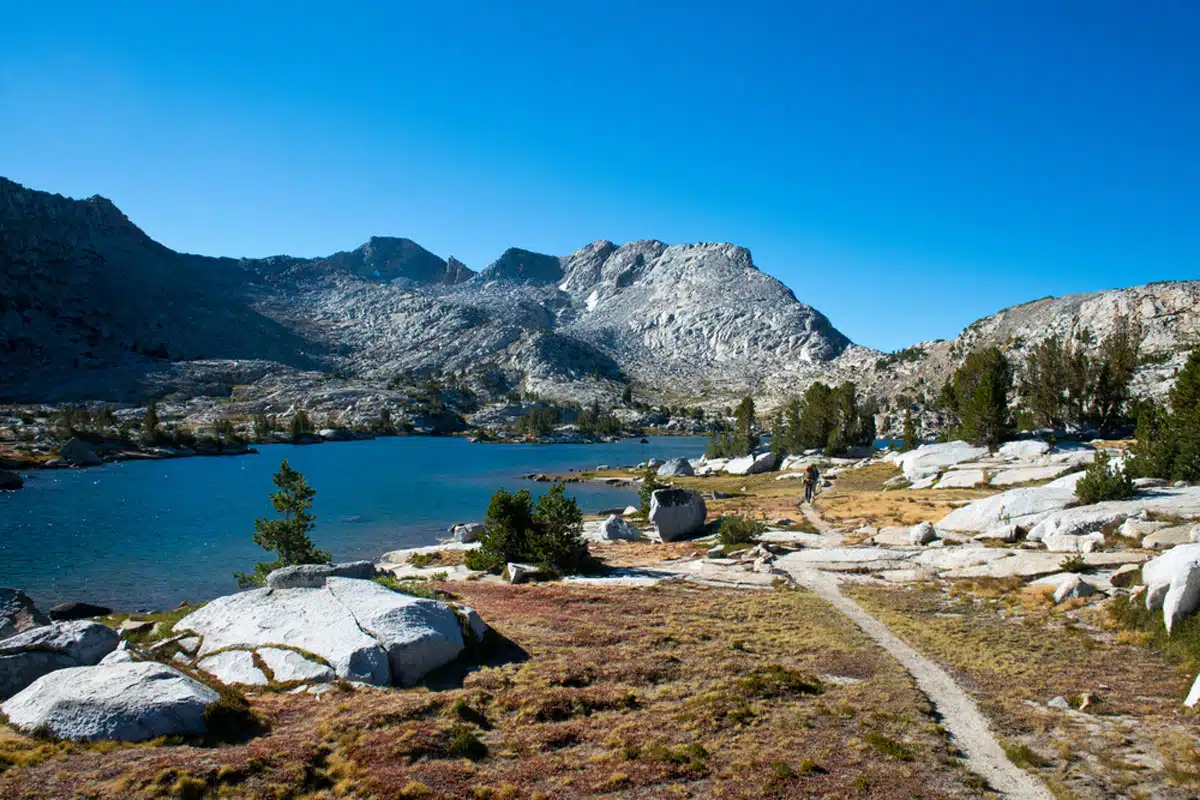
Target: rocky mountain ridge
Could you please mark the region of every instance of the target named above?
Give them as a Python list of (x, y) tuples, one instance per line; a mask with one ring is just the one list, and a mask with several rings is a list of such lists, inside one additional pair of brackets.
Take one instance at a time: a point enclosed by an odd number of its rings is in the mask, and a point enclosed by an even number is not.
[(152, 240), (105, 198), (71, 199), (0, 181), (0, 399), (11, 401), (143, 400), (170, 392), (190, 396), (259, 381), (264, 374), (317, 370), (369, 387), (452, 375), (493, 399), (516, 389), (562, 400), (615, 402), (629, 386), (638, 398), (656, 403), (722, 406), (741, 394), (752, 393), (767, 410), (815, 381), (855, 380), (865, 392), (920, 401), (933, 394), (965, 353), (980, 344), (997, 344), (1017, 358), (1047, 334), (1074, 335), (1086, 327), (1098, 342), (1127, 314), (1143, 326), (1147, 359), (1137, 381), (1145, 392), (1161, 394), (1200, 326), (1200, 282), (1160, 284), (1035, 301), (980, 319), (951, 341), (925, 342), (891, 355), (855, 345), (820, 312), (800, 302), (784, 284), (759, 270), (747, 249), (726, 243), (594, 242), (562, 258), (512, 247), (478, 273), (452, 257), (444, 260), (407, 238), (374, 237), (358, 248), (323, 257), (215, 258), (178, 253)]
[(130, 399), (149, 389), (143, 375), (170, 381), (166, 363), (254, 359), (383, 382), (401, 375), (460, 375), (491, 392), (521, 389), (566, 398), (617, 397), (630, 382), (643, 397), (723, 397), (754, 390), (771, 375), (808, 371), (851, 346), (821, 313), (799, 302), (783, 284), (759, 271), (746, 249), (727, 244), (667, 245), (661, 242), (595, 243), (565, 258), (512, 248), (478, 274), (454, 259), (445, 261), (408, 239), (375, 237), (357, 249), (315, 259), (281, 256), (259, 259), (212, 258), (178, 253), (151, 240), (106, 199), (73, 200), (4, 181), (0, 186), (0, 235), (5, 303), (0, 331), (6, 338), (0, 369), (7, 400)]
[(1161, 282), (1107, 291), (1043, 298), (1008, 308), (969, 324), (955, 339), (924, 342), (877, 360), (867, 381), (879, 394), (891, 397), (904, 395), (923, 407), (929, 405), (950, 373), (972, 349), (997, 345), (1016, 365), (1022, 364), (1037, 343), (1054, 336), (1064, 341), (1086, 341), (1085, 349), (1094, 354), (1103, 339), (1116, 331), (1123, 318), (1141, 329), (1140, 364), (1132, 388), (1136, 396), (1163, 398), (1173, 382), (1174, 376), (1193, 347), (1200, 346), (1200, 281)]

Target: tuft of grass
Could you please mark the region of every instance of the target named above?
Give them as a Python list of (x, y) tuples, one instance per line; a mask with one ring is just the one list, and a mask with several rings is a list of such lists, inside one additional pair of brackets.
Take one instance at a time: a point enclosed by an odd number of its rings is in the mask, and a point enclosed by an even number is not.
[(200, 800), (207, 794), (207, 785), (204, 781), (189, 775), (182, 775), (174, 784), (171, 788), (172, 795), (183, 800)]
[[(402, 580), (393, 575), (385, 574), (377, 575), (372, 578), (375, 582), (393, 591), (421, 598), (440, 600), (445, 597), (445, 593), (432, 586), (425, 580)], [(444, 573), (436, 573), (429, 577), (428, 581), (444, 580), (448, 575)]]
[(416, 568), (421, 569), (435, 563), (439, 560), (436, 553), (416, 553), (410, 556), (409, 561), (410, 565)]
[(911, 748), (883, 734), (876, 732), (869, 732), (863, 736), (863, 740), (878, 752), (888, 757), (903, 761), (913, 761), (915, 756)]
[(466, 758), (472, 761), (480, 761), (488, 756), (488, 747), (478, 737), (472, 728), (466, 725), (460, 724), (452, 727), (450, 731), (450, 738), (446, 748), (446, 755), (451, 757)]
[(243, 694), (239, 691), (208, 676), (204, 682), (218, 693), (218, 699), (206, 706), (203, 713), (206, 729), (205, 742), (211, 744), (241, 742), (265, 733), (269, 728), (261, 717), (253, 710)]
[(1184, 666), (1189, 673), (1200, 671), (1200, 615), (1193, 615), (1176, 624), (1172, 632), (1168, 633), (1161, 612), (1147, 610), (1141, 600), (1119, 597), (1109, 601), (1105, 608), (1109, 621), (1121, 630), (1117, 639), (1132, 643), (1141, 644), (1162, 652), (1170, 659)]
[(1028, 770), (1048, 766), (1050, 762), (1024, 743), (1001, 742), (1001, 746), (1009, 760), (1019, 768)]

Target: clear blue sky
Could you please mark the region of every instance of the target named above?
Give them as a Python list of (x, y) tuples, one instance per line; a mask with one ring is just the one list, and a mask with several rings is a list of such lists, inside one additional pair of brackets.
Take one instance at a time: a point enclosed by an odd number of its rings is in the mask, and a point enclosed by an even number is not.
[(106, 195), (153, 237), (176, 249), (213, 255), (323, 254), (355, 247), (373, 234), (405, 236), (479, 270), (510, 245), (562, 255), (594, 240), (733, 241), (751, 248), (758, 267), (784, 281), (855, 341), (886, 350), (956, 333), (975, 318), (1032, 298), (1200, 275), (1200, 1), (966, 0), (883, 2), (443, 2), (243, 3), (13, 2), (6, 3), (0, 77), (0, 174), (33, 187), (74, 196)]

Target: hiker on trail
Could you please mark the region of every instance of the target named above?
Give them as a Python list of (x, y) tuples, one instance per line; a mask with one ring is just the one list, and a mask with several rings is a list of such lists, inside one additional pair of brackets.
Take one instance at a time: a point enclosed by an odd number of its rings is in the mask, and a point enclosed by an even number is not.
[(810, 464), (805, 469), (804, 474), (805, 502), (811, 503), (814, 495), (817, 483), (819, 479), (819, 473), (815, 465)]

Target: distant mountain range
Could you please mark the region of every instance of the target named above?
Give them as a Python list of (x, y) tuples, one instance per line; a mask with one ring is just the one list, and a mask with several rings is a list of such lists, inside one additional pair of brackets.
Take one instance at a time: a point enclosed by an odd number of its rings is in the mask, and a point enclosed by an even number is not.
[(518, 388), (564, 399), (616, 398), (630, 384), (638, 396), (658, 402), (716, 404), (747, 392), (770, 399), (797, 393), (813, 380), (855, 380), (869, 392), (918, 394), (941, 379), (970, 346), (993, 342), (1017, 353), (1051, 332), (1068, 333), (1085, 325), (1101, 337), (1124, 312), (1141, 320), (1158, 363), (1148, 364), (1143, 382), (1152, 388), (1179, 360), (1200, 326), (1200, 282), (1182, 282), (1038, 301), (978, 321), (952, 342), (925, 343), (894, 357), (852, 344), (822, 313), (799, 301), (785, 285), (756, 268), (747, 249), (723, 243), (596, 242), (561, 257), (512, 248), (478, 273), (453, 258), (443, 259), (406, 238), (374, 237), (357, 249), (314, 259), (281, 256), (259, 259), (214, 258), (178, 253), (154, 241), (102, 196), (79, 201), (26, 188), (0, 177), (0, 400), (134, 399), (145, 375), (174, 362), (264, 361), (286, 369), (322, 370), (372, 383), (413, 376), (455, 374), (489, 394)]

